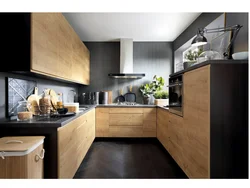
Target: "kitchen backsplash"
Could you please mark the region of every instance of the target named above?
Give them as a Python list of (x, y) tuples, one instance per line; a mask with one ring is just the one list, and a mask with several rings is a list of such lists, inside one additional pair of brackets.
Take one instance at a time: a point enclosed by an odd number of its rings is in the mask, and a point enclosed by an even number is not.
[[(44, 89), (49, 88), (54, 90), (57, 92), (62, 92), (63, 94), (63, 98), (64, 102), (67, 102), (70, 95), (71, 90), (73, 90), (76, 92), (76, 96), (77, 96), (78, 96), (78, 85), (76, 84), (70, 84), (52, 80), (47, 79), (43, 79), (25, 76), (17, 74), (13, 74), (4, 72), (0, 72), (0, 118), (2, 118), (6, 117), (6, 107), (7, 109), (6, 102), (7, 104), (6, 95), (7, 94), (6, 87), (7, 89), (6, 82), (6, 77), (9, 77), (23, 79), (32, 80), (36, 81), (38, 89), (39, 94), (43, 92)], [(76, 97), (76, 100), (78, 100), (78, 98)]]
[(133, 65), (134, 73), (144, 73), (147, 75), (141, 79), (119, 79), (109, 78), (108, 75), (110, 73), (119, 73), (120, 69), (120, 42), (84, 42), (90, 52), (91, 56), (91, 63), (90, 67), (91, 73), (89, 86), (83, 86), (83, 85), (79, 87), (79, 101), (82, 102), (82, 93), (90, 92), (103, 91), (112, 91), (113, 102), (117, 102), (117, 96), (119, 96), (119, 90), (123, 88), (123, 94), (127, 93), (131, 84), (133, 87), (132, 92), (136, 93), (136, 103), (143, 103), (142, 95), (139, 89), (141, 85), (152, 81), (154, 75), (162, 76), (166, 82), (164, 89), (168, 90), (167, 89), (169, 74), (171, 74), (172, 52), (172, 42), (133, 42)]

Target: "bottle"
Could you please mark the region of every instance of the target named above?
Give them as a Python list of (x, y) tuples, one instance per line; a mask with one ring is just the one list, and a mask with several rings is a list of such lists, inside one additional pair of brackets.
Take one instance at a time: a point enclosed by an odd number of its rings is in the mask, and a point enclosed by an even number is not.
[(57, 107), (57, 108), (61, 109), (59, 108), (63, 108), (63, 94), (62, 93), (58, 93), (57, 96), (58, 96)]

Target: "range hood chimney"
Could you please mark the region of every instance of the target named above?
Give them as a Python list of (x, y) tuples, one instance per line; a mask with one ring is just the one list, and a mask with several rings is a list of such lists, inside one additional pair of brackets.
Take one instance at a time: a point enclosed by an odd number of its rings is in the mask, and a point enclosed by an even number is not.
[(120, 42), (120, 73), (112, 73), (108, 74), (109, 77), (116, 78), (127, 78), (138, 79), (143, 77), (146, 75), (143, 73), (133, 73), (133, 40), (131, 39), (121, 39)]

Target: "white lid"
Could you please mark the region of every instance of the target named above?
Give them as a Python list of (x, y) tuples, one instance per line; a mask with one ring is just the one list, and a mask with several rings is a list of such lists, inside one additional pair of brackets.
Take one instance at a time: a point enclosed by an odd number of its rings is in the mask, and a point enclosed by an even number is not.
[(13, 156), (23, 156), (28, 154), (35, 150), (36, 148), (42, 144), (43, 144), (45, 136), (19, 136), (17, 137), (6, 137), (0, 138), (0, 157)]
[(64, 103), (64, 106), (79, 106), (79, 103)]

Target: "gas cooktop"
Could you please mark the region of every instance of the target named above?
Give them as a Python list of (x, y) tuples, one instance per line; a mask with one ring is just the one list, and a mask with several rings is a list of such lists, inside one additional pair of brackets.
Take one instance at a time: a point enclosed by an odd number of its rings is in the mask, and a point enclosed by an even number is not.
[(138, 103), (134, 102), (122, 102), (118, 103), (115, 103), (115, 105), (124, 105), (131, 106), (140, 105)]

